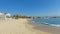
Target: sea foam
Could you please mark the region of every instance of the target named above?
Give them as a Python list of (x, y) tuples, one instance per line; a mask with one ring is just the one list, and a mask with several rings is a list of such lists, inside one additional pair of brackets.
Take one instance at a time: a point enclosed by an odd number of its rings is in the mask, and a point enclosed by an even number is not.
[(58, 24), (50, 24), (51, 26), (60, 27), (60, 25)]

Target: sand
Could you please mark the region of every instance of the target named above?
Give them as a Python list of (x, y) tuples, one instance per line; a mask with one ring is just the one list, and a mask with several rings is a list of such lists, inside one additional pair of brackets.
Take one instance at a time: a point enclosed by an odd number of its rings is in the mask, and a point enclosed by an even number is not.
[(33, 29), (36, 29), (41, 31), (48, 32), (54, 34), (60, 34), (60, 27), (55, 27), (50, 25), (44, 24), (40, 24), (33, 22), (30, 21), (30, 23), (27, 23), (34, 26)]
[(9, 20), (0, 20), (0, 34), (53, 34), (51, 33), (50, 33), (38, 30), (33, 29), (34, 26), (28, 24), (28, 19), (11, 19)]

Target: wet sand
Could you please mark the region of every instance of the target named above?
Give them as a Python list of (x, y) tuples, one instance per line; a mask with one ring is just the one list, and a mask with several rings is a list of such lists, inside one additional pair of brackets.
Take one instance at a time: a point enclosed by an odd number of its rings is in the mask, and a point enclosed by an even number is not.
[(34, 22), (29, 22), (31, 23), (27, 23), (34, 26), (33, 28), (41, 31), (48, 32), (54, 34), (60, 34), (60, 27), (54, 27), (49, 25), (43, 24), (38, 24)]
[(0, 20), (0, 34), (52, 34), (50, 33), (38, 30), (33, 28), (34, 26), (28, 24), (29, 20), (28, 22), (28, 19), (12, 19), (8, 20)]

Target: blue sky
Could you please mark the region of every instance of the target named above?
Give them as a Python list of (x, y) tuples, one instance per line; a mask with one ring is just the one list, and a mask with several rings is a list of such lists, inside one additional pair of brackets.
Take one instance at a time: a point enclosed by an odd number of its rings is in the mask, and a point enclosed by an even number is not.
[(60, 16), (60, 0), (0, 0), (0, 12), (8, 12), (12, 14), (12, 15), (15, 14), (19, 14), (31, 16)]

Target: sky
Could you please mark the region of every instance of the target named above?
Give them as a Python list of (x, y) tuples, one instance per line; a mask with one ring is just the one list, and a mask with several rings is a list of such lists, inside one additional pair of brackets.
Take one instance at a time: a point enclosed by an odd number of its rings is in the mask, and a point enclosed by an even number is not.
[(60, 16), (60, 0), (0, 0), (0, 12), (7, 12), (11, 14), (11, 15), (18, 14), (30, 16)]

